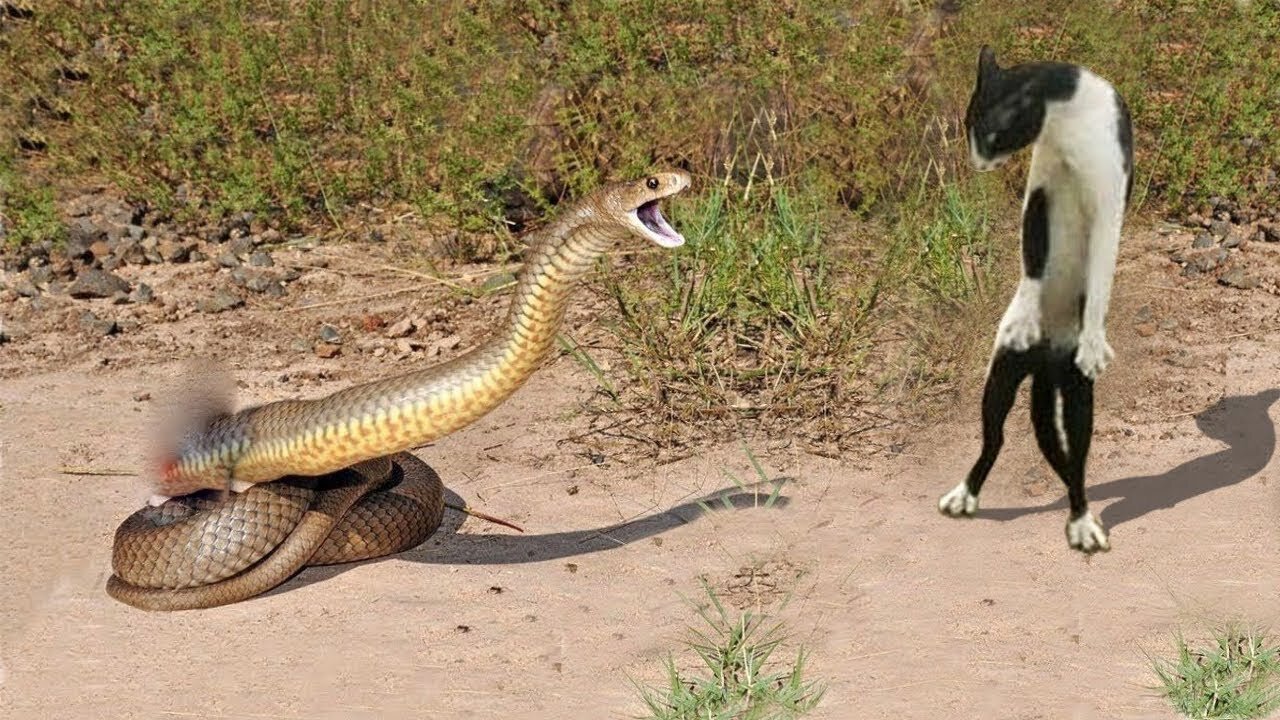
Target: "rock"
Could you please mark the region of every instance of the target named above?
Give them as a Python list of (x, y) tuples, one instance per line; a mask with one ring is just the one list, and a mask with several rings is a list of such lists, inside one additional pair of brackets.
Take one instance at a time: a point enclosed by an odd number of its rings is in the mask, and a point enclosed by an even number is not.
[(1187, 216), (1186, 221), (1187, 226), (1192, 227), (1202, 227), (1207, 224), (1205, 218), (1198, 213), (1192, 213)]
[(231, 273), (232, 283), (256, 293), (270, 293), (273, 287), (280, 288), (279, 280), (273, 274), (266, 272), (245, 267), (236, 267)]
[(147, 283), (140, 283), (129, 296), (130, 301), (137, 304), (146, 304), (151, 302), (154, 296), (153, 290)]
[(1142, 323), (1149, 322), (1153, 316), (1153, 312), (1150, 305), (1143, 305), (1135, 312), (1135, 323)]
[(146, 252), (139, 241), (129, 238), (122, 238), (115, 247), (114, 256), (124, 263), (134, 265), (146, 265), (149, 261)]
[(323, 342), (333, 344), (342, 344), (341, 335), (337, 328), (328, 324), (323, 324), (318, 335)]
[(229, 252), (224, 252), (219, 254), (215, 262), (220, 266), (228, 268), (235, 268), (240, 266), (240, 259), (233, 253)]
[(130, 224), (126, 226), (126, 230), (130, 238), (135, 241), (142, 241), (146, 235), (146, 229), (140, 225), (134, 224)]
[(130, 300), (130, 294), (122, 291), (118, 291), (112, 295), (111, 299), (112, 303), (118, 305), (127, 304)]
[(205, 253), (197, 249), (193, 249), (190, 254), (189, 261), (195, 263), (204, 262), (209, 259)]
[(80, 317), (80, 327), (94, 335), (107, 336), (117, 333), (118, 328), (114, 320), (98, 318), (92, 311), (86, 311)]
[(361, 319), (361, 327), (364, 332), (369, 333), (375, 332), (385, 327), (386, 323), (382, 317), (376, 314), (366, 314)]
[(143, 402), (151, 400), (152, 395), (148, 392), (140, 391), (133, 393), (132, 398), (135, 402)]
[(1221, 275), (1218, 279), (1219, 284), (1240, 289), (1252, 289), (1258, 287), (1259, 281), (1257, 277), (1248, 273), (1242, 268), (1236, 267), (1228, 270)]
[(213, 295), (201, 301), (197, 306), (199, 310), (209, 313), (219, 313), (239, 307), (244, 304), (244, 300), (234, 293), (227, 289), (223, 288), (215, 291)]
[(246, 257), (254, 250), (255, 244), (252, 237), (243, 236), (245, 237), (237, 237), (231, 240), (226, 246), (226, 251), (232, 253), (238, 257)]
[(20, 276), (12, 284), (11, 289), (17, 294), (22, 297), (34, 298), (40, 294), (40, 290), (36, 286), (29, 278)]
[(1280, 242), (1280, 221), (1267, 221), (1258, 223), (1258, 227), (1260, 238), (1265, 242)]
[(430, 354), (436, 355), (456, 349), (461, 344), (461, 337), (458, 335), (451, 335), (440, 340), (433, 344)]
[(52, 267), (48, 265), (31, 268), (28, 272), (28, 277), (30, 281), (38, 287), (48, 288), (49, 283), (54, 279), (54, 273)]
[(117, 292), (130, 292), (130, 286), (127, 281), (108, 271), (91, 268), (86, 268), (66, 290), (71, 297), (80, 299), (89, 298), (109, 298)]
[(1243, 240), (1243, 236), (1240, 234), (1233, 231), (1230, 231), (1222, 241), (1222, 247), (1230, 249), (1240, 246)]
[(1156, 324), (1148, 322), (1146, 323), (1141, 323), (1135, 326), (1135, 329), (1138, 334), (1143, 337), (1149, 337), (1155, 334), (1156, 330)]
[(416, 329), (416, 323), (410, 318), (405, 318), (389, 326), (384, 335), (389, 338), (404, 338), (413, 333)]
[(264, 251), (254, 251), (249, 257), (249, 265), (257, 267), (270, 267), (274, 266), (274, 262), (270, 254)]
[(94, 241), (89, 247), (89, 250), (97, 261), (103, 261), (111, 255), (111, 247), (105, 238)]
[(1202, 232), (1197, 234), (1193, 242), (1192, 247), (1194, 249), (1202, 249), (1210, 247), (1215, 243), (1213, 237), (1210, 233)]
[(341, 347), (337, 345), (322, 342), (316, 344), (314, 348), (314, 353), (319, 357), (325, 359), (330, 359), (338, 356), (341, 352)]
[(191, 259), (192, 246), (186, 243), (168, 238), (160, 240), (157, 245), (157, 251), (160, 257), (164, 262), (171, 263), (184, 263)]
[(1209, 229), (1211, 234), (1218, 237), (1224, 237), (1230, 232), (1231, 226), (1229, 222), (1219, 219), (1210, 220)]

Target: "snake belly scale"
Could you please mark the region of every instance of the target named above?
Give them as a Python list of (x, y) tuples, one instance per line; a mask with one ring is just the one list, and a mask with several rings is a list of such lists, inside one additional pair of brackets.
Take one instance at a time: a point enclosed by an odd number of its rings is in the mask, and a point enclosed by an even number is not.
[[(186, 435), (161, 467), (155, 489), (172, 500), (134, 512), (116, 530), (108, 593), (117, 600), (147, 610), (199, 609), (236, 602), (268, 591), (307, 565), (348, 562), (400, 552), (420, 544), (440, 526), (443, 509), (443, 486), (431, 467), (406, 452), (465, 427), (492, 410), (523, 385), (550, 353), (575, 286), (611, 244), (635, 235), (665, 247), (678, 247), (685, 240), (662, 217), (658, 202), (689, 187), (690, 177), (683, 172), (667, 172), (604, 187), (579, 201), (529, 239), (530, 250), (506, 319), (489, 340), (456, 359), (431, 367), (347, 388), (320, 399), (278, 401), (218, 416)], [(239, 490), (222, 501), (208, 496), (229, 487)]]

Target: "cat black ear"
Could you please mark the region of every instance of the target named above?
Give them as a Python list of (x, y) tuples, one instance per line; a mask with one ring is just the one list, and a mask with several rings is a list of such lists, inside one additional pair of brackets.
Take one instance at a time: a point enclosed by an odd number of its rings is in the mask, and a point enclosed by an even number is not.
[(980, 78), (992, 74), (998, 70), (998, 66), (994, 49), (989, 46), (984, 44), (980, 51), (978, 67), (978, 73)]

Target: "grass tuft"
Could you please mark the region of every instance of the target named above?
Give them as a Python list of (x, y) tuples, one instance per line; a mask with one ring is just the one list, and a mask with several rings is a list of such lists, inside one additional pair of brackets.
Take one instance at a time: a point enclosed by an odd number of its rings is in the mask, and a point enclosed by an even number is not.
[(647, 687), (634, 682), (648, 711), (643, 717), (655, 720), (785, 720), (803, 716), (817, 706), (826, 691), (823, 683), (806, 679), (808, 654), (802, 649), (798, 650), (794, 662), (787, 664), (776, 660), (775, 653), (788, 637), (781, 623), (768, 624), (762, 615), (748, 611), (735, 616), (730, 614), (711, 588), (703, 582), (709, 602), (693, 605), (703, 624), (691, 630), (686, 646), (697, 657), (696, 670), (681, 670), (671, 655), (665, 660), (666, 682), (662, 687)]
[(1164, 695), (1178, 712), (1194, 720), (1247, 720), (1266, 717), (1280, 706), (1280, 647), (1262, 633), (1231, 627), (1214, 632), (1210, 642), (1198, 647), (1192, 646), (1179, 634), (1176, 640), (1176, 656), (1172, 659), (1154, 659), (1151, 665)]

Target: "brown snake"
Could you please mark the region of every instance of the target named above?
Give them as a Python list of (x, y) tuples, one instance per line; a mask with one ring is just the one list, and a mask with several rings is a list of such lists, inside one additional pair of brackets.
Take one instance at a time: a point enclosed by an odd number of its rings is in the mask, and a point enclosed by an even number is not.
[[(669, 172), (604, 187), (567, 208), (556, 221), (528, 237), (530, 248), (506, 321), (490, 339), (456, 359), (435, 366), (347, 388), (320, 399), (279, 401), (216, 416), (185, 436), (163, 465), (156, 490), (166, 496), (185, 495), (133, 513), (117, 528), (113, 550), (113, 573), (105, 589), (116, 600), (147, 610), (174, 610), (212, 607), (245, 600), (277, 586), (305, 566), (356, 561), (400, 552), (422, 543), (441, 524), (444, 488), (432, 469), (406, 451), (461, 429), (498, 406), (527, 380), (549, 354), (576, 283), (612, 243), (637, 235), (664, 247), (677, 247), (685, 241), (662, 217), (658, 202), (687, 188), (691, 179), (683, 172)], [(207, 490), (236, 490), (225, 500), (209, 498)]]

